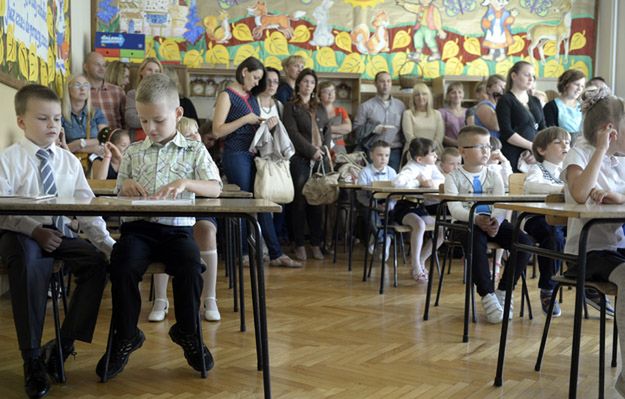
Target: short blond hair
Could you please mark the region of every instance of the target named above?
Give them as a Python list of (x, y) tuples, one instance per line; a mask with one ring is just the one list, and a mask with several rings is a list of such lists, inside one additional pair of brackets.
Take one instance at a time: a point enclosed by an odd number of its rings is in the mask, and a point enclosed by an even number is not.
[(198, 133), (199, 135), (199, 127), (197, 121), (194, 119), (186, 117), (183, 116), (178, 122), (177, 125), (177, 129), (185, 136), (192, 133)]
[(136, 102), (144, 104), (155, 104), (160, 103), (164, 100), (174, 108), (179, 107), (180, 105), (179, 95), (175, 84), (166, 74), (158, 73), (146, 77), (141, 81), (136, 91)]

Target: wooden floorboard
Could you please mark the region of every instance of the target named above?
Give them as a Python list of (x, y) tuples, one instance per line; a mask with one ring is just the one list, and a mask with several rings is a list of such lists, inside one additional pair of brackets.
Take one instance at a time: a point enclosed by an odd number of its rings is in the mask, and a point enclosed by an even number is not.
[[(566, 291), (562, 317), (554, 320), (541, 373), (533, 371), (545, 317), (540, 310), (536, 279), (528, 279), (535, 319), (518, 319), (518, 297), (508, 347), (504, 388), (493, 387), (500, 329), (500, 325), (487, 325), (478, 302), (478, 322), (470, 326), (470, 343), (462, 343), (462, 313), (464, 297), (460, 263), (456, 261), (451, 275), (446, 277), (441, 306), (431, 309), (430, 321), (422, 321), (426, 287), (411, 280), (408, 266), (400, 266), (399, 288), (393, 288), (388, 282), (384, 296), (378, 294), (379, 274), (375, 267), (371, 281), (362, 282), (362, 252), (355, 255), (354, 272), (348, 272), (344, 254), (340, 253), (336, 266), (330, 261), (309, 261), (304, 269), (267, 269), (267, 298), (272, 390), (275, 398), (523, 398), (542, 399), (567, 397), (572, 329), (572, 291)], [(247, 311), (248, 332), (239, 332), (239, 314), (232, 312), (232, 295), (221, 270), (218, 290), (222, 322), (203, 324), (205, 340), (215, 358), (216, 366), (204, 380), (186, 364), (181, 349), (170, 341), (167, 333), (174, 320), (172, 311), (164, 323), (147, 323), (150, 302), (144, 301), (140, 324), (147, 338), (143, 347), (132, 355), (124, 372), (106, 384), (99, 383), (94, 366), (104, 351), (111, 311), (110, 290), (106, 289), (93, 344), (77, 343), (77, 356), (66, 361), (68, 384), (53, 386), (49, 398), (262, 398), (262, 374), (257, 371), (251, 307)], [(0, 299), (0, 398), (24, 397), (22, 367), (13, 325), (10, 301), (6, 295)], [(578, 398), (597, 397), (598, 375), (598, 312), (591, 310), (591, 319), (584, 322)], [(618, 371), (610, 366), (612, 320), (607, 325), (606, 398), (619, 397), (612, 387)], [(54, 336), (50, 316), (46, 323), (44, 342)], [(144, 284), (143, 291), (147, 299), (148, 286)]]

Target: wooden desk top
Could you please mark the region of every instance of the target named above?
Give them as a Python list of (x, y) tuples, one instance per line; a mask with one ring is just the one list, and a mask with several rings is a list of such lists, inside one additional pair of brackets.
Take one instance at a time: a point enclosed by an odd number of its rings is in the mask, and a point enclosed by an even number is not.
[(11, 214), (29, 214), (36, 215), (59, 214), (88, 214), (93, 215), (122, 214), (126, 212), (138, 215), (156, 216), (161, 215), (187, 215), (240, 213), (275, 212), (281, 212), (281, 206), (270, 201), (261, 199), (241, 198), (196, 199), (192, 204), (161, 204), (157, 203), (146, 205), (133, 205), (130, 198), (122, 199), (115, 197), (97, 197), (93, 199), (62, 199), (58, 198), (40, 201), (17, 199), (0, 199), (0, 213)]
[(512, 194), (497, 195), (487, 194), (458, 194), (436, 193), (434, 194), (425, 194), (423, 198), (428, 199), (442, 201), (442, 200), (451, 201), (467, 201), (474, 202), (478, 201), (495, 202), (535, 202), (544, 201), (548, 194), (518, 194), (520, 195)]
[(337, 187), (340, 189), (350, 189), (355, 190), (362, 189), (367, 186), (365, 185), (354, 183), (340, 182), (336, 184), (333, 184), (330, 186)]
[[(253, 193), (245, 191), (237, 190), (232, 191), (228, 190), (223, 190), (219, 198), (253, 198)], [(114, 188), (104, 187), (92, 187), (93, 193), (97, 196), (115, 196), (116, 194)]]
[(362, 189), (368, 191), (382, 193), (390, 193), (388, 194), (396, 193), (419, 194), (438, 193), (438, 188), (425, 188), (419, 187), (419, 188), (385, 187), (375, 187), (368, 185), (366, 186), (362, 186)]
[(621, 219), (625, 218), (625, 205), (597, 205), (561, 203), (537, 203), (533, 202), (527, 203), (511, 203), (501, 202), (494, 205), (495, 208), (506, 209), (521, 212), (529, 212), (537, 214), (570, 218), (577, 218), (592, 219), (605, 218)]

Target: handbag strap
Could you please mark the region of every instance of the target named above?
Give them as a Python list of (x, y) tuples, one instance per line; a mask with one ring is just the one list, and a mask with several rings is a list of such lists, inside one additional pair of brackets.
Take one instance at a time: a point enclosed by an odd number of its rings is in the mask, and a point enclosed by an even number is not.
[[(330, 169), (330, 173), (334, 172), (334, 170), (330, 152), (328, 146), (324, 145), (324, 148), (327, 156)], [(323, 158), (320, 162), (323, 164)]]

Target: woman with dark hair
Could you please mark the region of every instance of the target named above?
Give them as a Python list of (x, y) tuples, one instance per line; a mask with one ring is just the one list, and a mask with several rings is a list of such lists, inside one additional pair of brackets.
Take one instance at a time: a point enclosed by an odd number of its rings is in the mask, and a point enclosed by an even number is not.
[(303, 195), (302, 190), (311, 173), (311, 167), (316, 168), (319, 162), (324, 162), (324, 146), (330, 146), (331, 134), (327, 128), (328, 118), (325, 108), (321, 106), (315, 94), (318, 81), (315, 72), (309, 67), (300, 72), (296, 80), (293, 100), (285, 105), (283, 117), (283, 122), (294, 145), (296, 153), (290, 160), (290, 168), (294, 186), (295, 196), (292, 205), (291, 220), (296, 247), (295, 256), (297, 260), (307, 260), (305, 245), (305, 224), (301, 218), (306, 217), (312, 248), (312, 255), (314, 259), (323, 260), (323, 254), (320, 247), (322, 237), (322, 207), (309, 205)]
[(508, 72), (506, 83), (506, 91), (497, 103), (496, 111), (502, 145), (502, 153), (510, 162), (514, 172), (519, 172), (518, 165), (522, 153), (527, 150), (529, 155), (522, 157), (526, 163), (536, 163), (531, 154), (533, 140), (537, 132), (545, 127), (541, 103), (538, 99), (527, 92), (531, 88), (535, 78), (533, 65), (525, 61), (518, 61)]
[[(217, 138), (225, 137), (222, 164), (229, 183), (237, 184), (244, 191), (253, 192), (255, 173), (254, 155), (249, 149), (257, 129), (262, 121), (260, 106), (255, 96), (265, 91), (266, 85), (265, 67), (259, 60), (253, 57), (248, 57), (238, 67), (235, 74), (236, 80), (217, 97), (213, 121), (213, 135)], [(297, 263), (283, 253), (275, 232), (271, 214), (262, 213), (257, 216), (268, 249), (271, 265), (289, 267), (302, 267)], [(265, 123), (272, 129), (277, 123), (277, 119), (268, 118)], [(245, 250), (248, 249), (243, 240)]]
[(505, 78), (498, 74), (490, 75), (485, 84), (485, 89), (484, 93), (486, 98), (481, 100), (475, 107), (475, 113), (474, 124), (485, 128), (488, 130), (492, 137), (499, 138), (499, 126), (495, 109), (498, 99), (503, 95), (505, 88)]
[(579, 101), (581, 95), (585, 87), (586, 78), (583, 72), (575, 69), (569, 69), (558, 78), (557, 89), (559, 93), (558, 97), (548, 102), (543, 109), (546, 126), (558, 126), (568, 131), (571, 137), (572, 144), (581, 131), (581, 124), (582, 118), (581, 105)]

